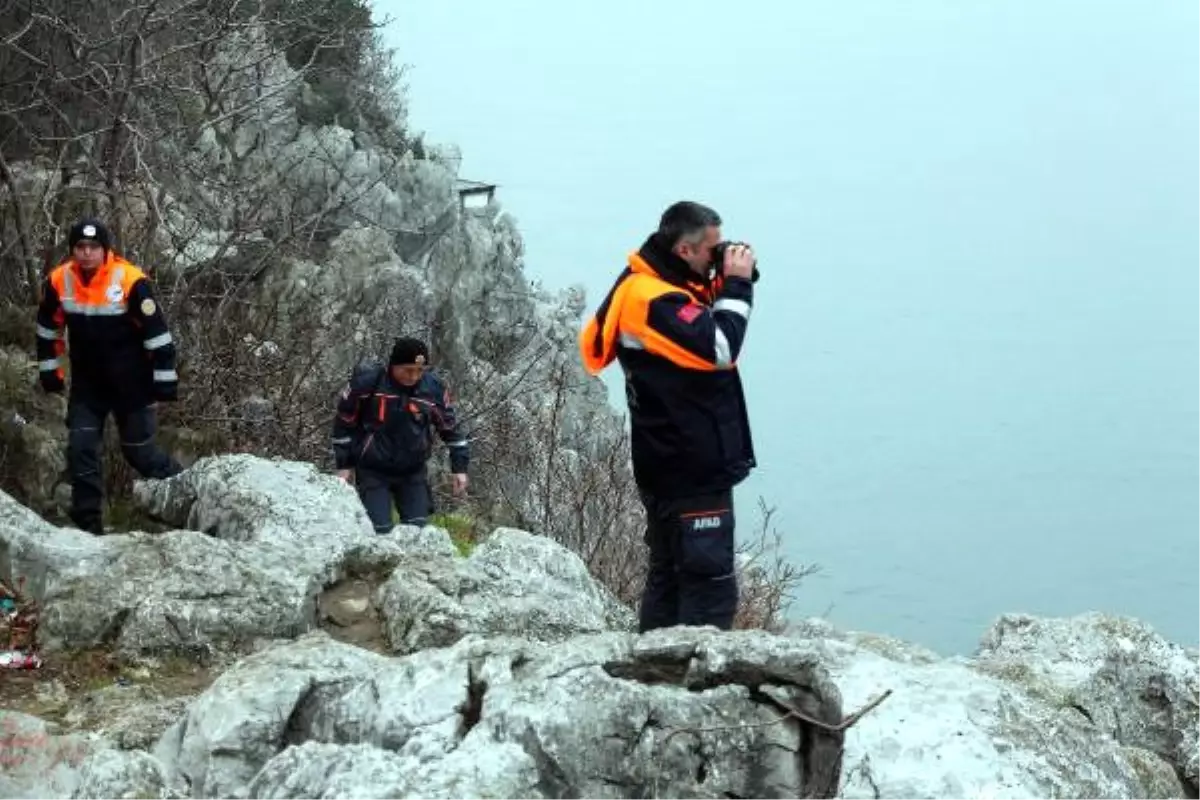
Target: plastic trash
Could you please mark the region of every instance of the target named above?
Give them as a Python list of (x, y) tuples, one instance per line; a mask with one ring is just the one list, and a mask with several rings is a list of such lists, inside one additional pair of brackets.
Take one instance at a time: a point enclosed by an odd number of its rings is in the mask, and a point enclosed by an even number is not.
[(37, 602), (23, 594), (25, 581), (21, 577), (14, 588), (0, 579), (0, 670), (39, 669), (43, 663), (38, 651), (37, 631), (40, 613)]
[(36, 654), (28, 653), (18, 650), (0, 651), (0, 669), (23, 670), (28, 670), (39, 669), (42, 665), (42, 659)]

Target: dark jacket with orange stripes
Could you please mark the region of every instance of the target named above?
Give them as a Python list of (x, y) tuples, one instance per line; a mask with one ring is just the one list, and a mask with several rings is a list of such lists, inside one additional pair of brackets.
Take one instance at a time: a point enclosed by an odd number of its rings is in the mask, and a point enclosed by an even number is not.
[(37, 316), (37, 351), (41, 384), (48, 392), (64, 389), (64, 352), (69, 356), (72, 396), (90, 397), (125, 411), (136, 410), (158, 400), (175, 400), (177, 393), (176, 350), (166, 320), (143, 270), (109, 251), (105, 261), (93, 271), (83, 271), (72, 259), (52, 269), (43, 284)]
[(393, 381), (386, 365), (357, 371), (339, 395), (333, 426), (332, 439), (336, 469), (359, 467), (390, 475), (410, 473), (420, 468), (431, 454), (435, 432), (448, 447), (451, 473), (466, 473), (469, 462), (469, 445), (465, 436), (461, 434), (455, 407), (448, 391), (434, 373), (426, 371), (415, 386), (406, 387)]
[(738, 277), (702, 279), (652, 235), (639, 250), (629, 256), (628, 264), (597, 311), (582, 329), (579, 343), (585, 368), (595, 376), (616, 358), (624, 369), (631, 424), (631, 444), (634, 475), (639, 487), (663, 499), (726, 490), (743, 481), (756, 464), (742, 384), (736, 367), (747, 329), (753, 294), (753, 281)]

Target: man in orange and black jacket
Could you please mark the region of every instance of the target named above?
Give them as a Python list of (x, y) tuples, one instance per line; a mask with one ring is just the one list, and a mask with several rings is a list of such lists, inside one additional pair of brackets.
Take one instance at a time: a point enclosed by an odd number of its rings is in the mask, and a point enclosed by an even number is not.
[(732, 628), (739, 592), (735, 577), (733, 488), (748, 476), (756, 461), (737, 362), (746, 334), (757, 273), (753, 251), (743, 244), (721, 245), (721, 220), (715, 210), (683, 200), (664, 211), (658, 229), (628, 260), (628, 265), (581, 333), (579, 344), (585, 368), (594, 376), (616, 359), (624, 370), (630, 419), (633, 470), (647, 514), (646, 542), (649, 547), (649, 568), (640, 609), (640, 631), (681, 624)]
[(67, 457), (72, 486), (71, 519), (80, 529), (103, 534), (100, 450), (106, 418), (112, 412), (118, 428), (124, 458), (142, 477), (165, 478), (180, 472), (180, 465), (154, 443), (156, 427), (155, 402), (176, 400), (178, 380), (173, 339), (146, 274), (113, 251), (110, 232), (97, 220), (83, 219), (69, 230), (70, 259), (51, 270), (44, 283), (37, 315), (36, 345), (41, 387), (49, 393), (62, 393), (66, 387), (63, 354), (69, 354), (70, 390), (67, 417), (68, 436)]

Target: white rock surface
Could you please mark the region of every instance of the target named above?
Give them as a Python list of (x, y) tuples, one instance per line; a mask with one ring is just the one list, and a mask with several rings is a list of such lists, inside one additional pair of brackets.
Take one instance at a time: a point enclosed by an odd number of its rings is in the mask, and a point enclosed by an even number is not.
[(1051, 703), (1028, 693), (1022, 686), (981, 672), (966, 658), (943, 659), (922, 648), (876, 635), (838, 632), (814, 621), (794, 626), (790, 633), (818, 645), (833, 679), (841, 691), (848, 714), (889, 688), (894, 694), (847, 731), (841, 798), (911, 797), (934, 798), (1120, 798), (1181, 797), (1183, 790), (1169, 765), (1147, 751), (1124, 747), (1071, 708)]
[(404, 563), (379, 590), (379, 607), (393, 651), (405, 654), (429, 647), (446, 646), (471, 633), (492, 635), (511, 634), (542, 641), (559, 641), (574, 635), (617, 629), (630, 630), (634, 627), (633, 615), (591, 577), (580, 557), (545, 538), (515, 529), (499, 528), (475, 547), (468, 558), (428, 558)]
[(541, 536), (500, 528), (463, 560), (442, 529), (399, 526), (389, 536), (376, 536), (356, 493), (345, 483), (306, 464), (232, 455), (205, 458), (172, 479), (136, 483), (136, 499), (146, 511), (180, 529), (160, 534), (134, 533), (96, 537), (78, 530), (53, 527), (5, 496), (0, 497), (0, 561), (6, 578), (24, 576), (43, 607), (42, 641), (50, 647), (108, 645), (126, 653), (177, 651), (198, 655), (259, 640), (292, 638), (317, 626), (317, 596), (325, 589), (355, 574), (371, 574), (386, 582), (377, 597), (385, 631), (399, 652), (448, 644), (470, 633), (517, 633), (532, 639), (556, 640), (576, 634), (633, 628), (633, 615), (592, 579), (579, 557)]
[(167, 778), (161, 764), (145, 752), (116, 750), (100, 736), (88, 734), (61, 734), (41, 719), (12, 711), (0, 710), (0, 798), (7, 800), (40, 800), (53, 799), (88, 800), (172, 800), (180, 797), (167, 787)]
[(266, 568), (305, 586), (314, 580), (327, 584), (337, 577), (347, 549), (373, 535), (373, 528), (355, 491), (348, 484), (308, 463), (273, 460), (241, 454), (205, 458), (171, 479), (136, 482), (133, 499), (148, 512), (174, 526), (203, 532), (222, 540), (244, 544), (243, 552), (254, 551), (256, 560)]
[(706, 629), (680, 629), (643, 637), (618, 633), (584, 636), (554, 646), (503, 638), (467, 638), (454, 645), (393, 660), (354, 649), (317, 634), (253, 655), (227, 673), (195, 702), (184, 719), (165, 734), (156, 753), (192, 796), (315, 797), (499, 797), (796, 796), (798, 792), (837, 786), (838, 736), (801, 731), (800, 723), (765, 724), (780, 714), (758, 689), (774, 687), (795, 706), (827, 722), (840, 720), (838, 694), (806, 644), (758, 633), (722, 635)]
[(1163, 639), (1149, 626), (1132, 618), (1090, 613), (1069, 618), (1046, 619), (1014, 614), (1001, 616), (983, 636), (976, 657), (979, 668), (1009, 677), (1057, 702), (1076, 709), (1120, 743), (1154, 752), (1173, 764), (1195, 792), (1200, 754), (1198, 703), (1200, 672), (1196, 657), (1180, 646)]
[(174, 478), (137, 484), (137, 498), (149, 511), (183, 529), (160, 534), (132, 533), (97, 537), (79, 530), (53, 527), (5, 495), (0, 495), (0, 573), (8, 580), (26, 578), (28, 589), (42, 604), (41, 640), (47, 648), (107, 645), (128, 653), (174, 649), (192, 653), (260, 638), (291, 638), (315, 626), (315, 597), (324, 585), (341, 577), (348, 559), (372, 552), (374, 535), (354, 491), (334, 477), (318, 473), (313, 466), (238, 455), (204, 459)]
[[(159, 698), (86, 733), (59, 732), (40, 719), (0, 711), (0, 796), (426, 797), (699, 796), (990, 797), (1182, 797), (1195, 774), (1197, 658), (1134, 620), (1096, 615), (1059, 620), (1006, 615), (992, 627), (975, 657), (948, 658), (884, 636), (839, 631), (813, 620), (797, 625), (789, 636), (683, 628), (635, 635), (632, 615), (595, 584), (579, 558), (541, 536), (498, 528), (463, 559), (443, 529), (403, 527), (375, 536), (352, 489), (310, 467), (241, 455), (205, 459), (177, 478), (138, 486), (144, 506), (174, 523), (204, 529), (100, 536), (50, 526), (6, 496), (0, 496), (0, 576), (24, 576), (44, 607), (43, 626), (53, 645), (107, 645), (123, 651), (206, 651), (249, 642), (262, 649), (238, 661), (194, 700)], [(314, 630), (316, 596), (348, 577), (373, 586), (383, 631), (403, 657), (382, 656)], [(787, 706), (831, 724), (888, 689), (894, 694), (841, 735), (783, 715)], [(371, 591), (351, 599), (369, 607)]]

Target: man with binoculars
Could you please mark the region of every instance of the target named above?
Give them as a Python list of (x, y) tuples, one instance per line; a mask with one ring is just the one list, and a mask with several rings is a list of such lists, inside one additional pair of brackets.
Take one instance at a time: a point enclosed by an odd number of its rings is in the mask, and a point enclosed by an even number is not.
[(634, 475), (647, 515), (646, 543), (649, 547), (649, 567), (640, 610), (640, 631), (680, 624), (731, 628), (739, 599), (735, 574), (733, 488), (748, 476), (756, 461), (737, 361), (746, 333), (757, 272), (754, 253), (748, 245), (721, 241), (721, 217), (711, 208), (684, 200), (665, 209), (656, 230), (634, 254), (603, 302), (581, 332), (579, 343), (584, 366), (594, 376), (616, 359), (624, 370), (631, 423), (631, 446)]

